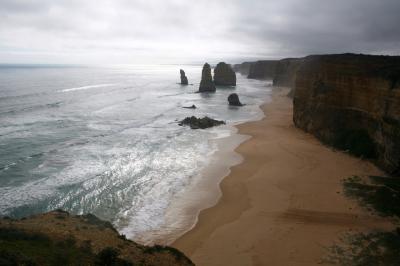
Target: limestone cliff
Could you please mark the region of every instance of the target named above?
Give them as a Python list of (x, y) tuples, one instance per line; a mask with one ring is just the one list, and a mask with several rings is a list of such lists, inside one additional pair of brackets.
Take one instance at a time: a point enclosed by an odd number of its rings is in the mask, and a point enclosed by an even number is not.
[(244, 62), (240, 64), (237, 64), (233, 65), (233, 70), (236, 72), (240, 73), (242, 75), (248, 76), (251, 64), (254, 64), (251, 62)]
[(174, 248), (159, 246), (147, 247), (128, 240), (114, 229), (110, 223), (102, 221), (93, 215), (87, 215), (75, 216), (63, 211), (55, 211), (17, 220), (6, 218), (0, 219), (0, 265), (7, 265), (126, 265), (152, 265), (156, 266), (163, 265), (194, 265), (187, 257)]
[(275, 86), (288, 87), (292, 88), (289, 94), (290, 97), (293, 97), (294, 90), (294, 86), (296, 75), (296, 73), (300, 66), (303, 61), (303, 59), (301, 58), (289, 58), (280, 60), (279, 59), (273, 79), (273, 85)]
[(278, 61), (276, 60), (261, 60), (263, 61), (258, 61), (250, 64), (248, 78), (253, 79), (273, 79), (275, 75), (277, 64), (278, 66)]
[(378, 165), (391, 174), (400, 175), (400, 57), (358, 55), (352, 54), (345, 54), (341, 55), (334, 55), (312, 56), (306, 57), (297, 72), (295, 84), (293, 120), (296, 126), (315, 135), (322, 141), (343, 150), (347, 150), (355, 155), (373, 159)]

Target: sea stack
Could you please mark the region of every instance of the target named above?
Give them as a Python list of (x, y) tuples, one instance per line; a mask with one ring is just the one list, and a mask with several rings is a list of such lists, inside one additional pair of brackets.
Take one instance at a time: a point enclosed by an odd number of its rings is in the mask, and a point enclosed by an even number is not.
[(185, 74), (185, 71), (181, 69), (180, 68), (180, 73), (181, 85), (188, 85), (188, 80)]
[(234, 93), (233, 93), (228, 96), (228, 101), (230, 106), (241, 106), (244, 105), (240, 102), (238, 94)]
[(224, 86), (236, 86), (236, 75), (230, 65), (223, 62), (219, 62), (221, 63), (218, 63), (214, 70), (214, 81), (215, 85)]
[(212, 81), (211, 69), (210, 65), (207, 63), (205, 63), (203, 67), (202, 74), (202, 76), (199, 88), (199, 92), (215, 92), (216, 90), (213, 80)]

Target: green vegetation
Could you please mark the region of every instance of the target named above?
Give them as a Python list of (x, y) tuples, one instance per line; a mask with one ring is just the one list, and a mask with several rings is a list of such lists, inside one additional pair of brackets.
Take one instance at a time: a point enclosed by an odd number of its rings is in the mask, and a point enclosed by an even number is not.
[(193, 264), (192, 263), (183, 253), (176, 249), (168, 246), (155, 245), (150, 247), (145, 247), (145, 248), (144, 252), (150, 254), (157, 253), (161, 253), (163, 252), (172, 254), (178, 262), (179, 261), (183, 260), (185, 261), (189, 264)]
[[(328, 248), (329, 254), (322, 262), (342, 265), (367, 266), (377, 266), (381, 265), (390, 266), (400, 265), (400, 227), (395, 230), (387, 232), (375, 232), (366, 234), (362, 233), (351, 234), (349, 233), (344, 236), (339, 243)], [(400, 178), (371, 176), (364, 180), (358, 176), (353, 176), (344, 180), (343, 184), (344, 186), (345, 195), (357, 200), (363, 206), (372, 211), (374, 211), (378, 214), (385, 217), (400, 218)]]
[(342, 239), (342, 243), (328, 248), (330, 255), (322, 261), (328, 263), (349, 266), (396, 266), (400, 265), (400, 230), (396, 230), (391, 232), (381, 232), (366, 234), (358, 233), (360, 234), (348, 234)]
[(345, 195), (347, 196), (356, 199), (361, 205), (374, 210), (381, 216), (400, 217), (400, 181), (398, 178), (374, 176), (370, 176), (368, 180), (362, 180), (360, 177), (354, 176), (343, 181)]
[(25, 231), (9, 227), (11, 228), (0, 228), (0, 265), (34, 266), (38, 265), (42, 266), (83, 265), (110, 266), (125, 266), (133, 264), (118, 257), (118, 251), (111, 248), (106, 248), (97, 254), (93, 253), (89, 244), (84, 246), (77, 246), (74, 239), (70, 238), (63, 241), (55, 241), (43, 234), (35, 233), (27, 233)]

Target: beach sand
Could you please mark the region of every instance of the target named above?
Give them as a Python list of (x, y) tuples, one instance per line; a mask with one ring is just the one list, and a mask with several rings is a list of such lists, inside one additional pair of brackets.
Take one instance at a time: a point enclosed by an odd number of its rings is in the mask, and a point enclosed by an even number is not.
[(312, 136), (296, 128), (292, 121), (292, 101), (287, 96), (288, 88), (274, 88), (271, 102), (261, 107), (266, 116), (263, 120), (238, 125), (240, 134), (251, 135), (250, 139), (241, 144), (236, 150), (244, 159), (242, 163), (231, 168), (231, 173), (220, 182), (222, 195), (216, 205), (200, 212), (197, 223), (194, 228), (174, 242), (173, 246), (184, 252), (198, 265), (318, 265), (326, 251), (325, 247), (330, 246), (343, 233), (349, 231), (364, 231), (377, 228), (387, 228), (391, 226), (390, 222), (369, 214), (354, 201), (350, 200), (343, 195), (341, 179), (354, 175), (378, 175), (383, 174), (374, 165), (325, 146)]

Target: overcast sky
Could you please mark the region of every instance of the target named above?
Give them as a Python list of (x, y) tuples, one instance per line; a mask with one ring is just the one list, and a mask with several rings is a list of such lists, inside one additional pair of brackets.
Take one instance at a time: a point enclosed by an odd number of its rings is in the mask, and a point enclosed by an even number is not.
[(150, 0), (0, 0), (0, 63), (69, 63), (82, 64), (105, 63), (183, 63), (226, 60), (234, 63), (250, 59), (273, 59), (323, 53), (357, 52), (379, 54), (400, 54), (400, 0)]

